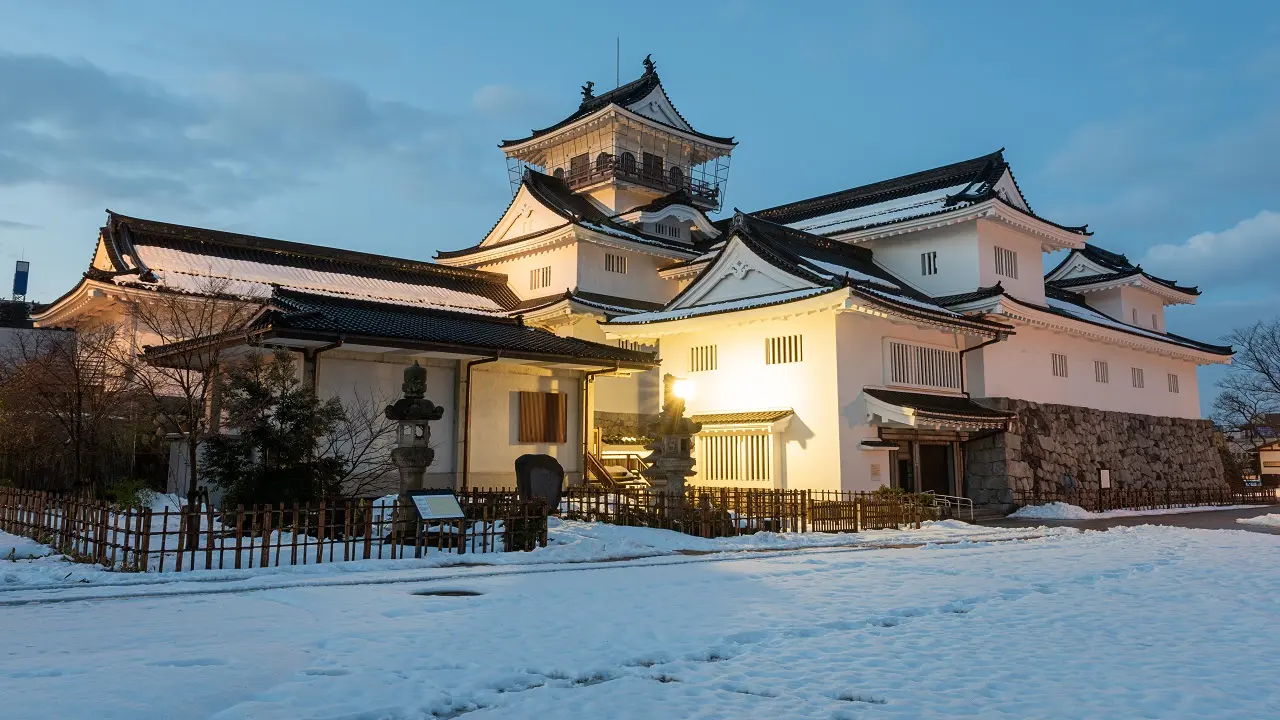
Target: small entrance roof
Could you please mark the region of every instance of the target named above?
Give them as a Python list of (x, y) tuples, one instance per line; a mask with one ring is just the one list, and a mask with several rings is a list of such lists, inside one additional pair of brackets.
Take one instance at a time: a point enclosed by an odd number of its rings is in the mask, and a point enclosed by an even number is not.
[(967, 395), (947, 395), (876, 388), (863, 388), (868, 414), (878, 416), (883, 424), (917, 427), (922, 426), (955, 429), (1006, 429), (1010, 420), (1015, 414), (992, 409), (975, 402)]

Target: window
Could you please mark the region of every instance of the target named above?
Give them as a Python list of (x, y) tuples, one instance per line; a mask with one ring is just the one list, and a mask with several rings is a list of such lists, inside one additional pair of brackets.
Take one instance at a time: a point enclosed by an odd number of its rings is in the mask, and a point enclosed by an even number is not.
[(668, 171), (668, 178), (669, 184), (680, 188), (684, 187), (684, 174), (680, 167), (676, 166), (671, 166)]
[(605, 267), (606, 271), (622, 274), (627, 274), (627, 258), (622, 255), (607, 253), (605, 255)]
[(766, 364), (779, 364), (801, 362), (803, 358), (803, 348), (802, 335), (791, 335), (765, 339), (765, 356)]
[(565, 443), (567, 424), (567, 393), (520, 391), (519, 396), (519, 416), (518, 439), (519, 443)]
[(656, 349), (650, 345), (637, 340), (618, 339), (614, 342), (618, 348), (629, 350), (650, 352)]
[(668, 237), (679, 239), (683, 239), (683, 228), (678, 225), (672, 225), (664, 223), (654, 223), (655, 233)]
[(690, 372), (699, 372), (716, 370), (718, 366), (717, 349), (717, 345), (704, 345), (690, 348), (690, 357), (689, 368)]
[(620, 156), (620, 167), (623, 174), (635, 176), (636, 172), (636, 159), (634, 154), (630, 152), (623, 152)]
[(564, 180), (565, 176), (565, 170), (562, 168), (556, 168), (553, 172), (553, 176), (558, 179)]
[(1151, 328), (1154, 330), (1159, 330), (1158, 326), (1157, 315), (1153, 313), (1151, 316)]
[(1138, 312), (1135, 307), (1131, 312), (1132, 325), (1137, 326), (1138, 324)]
[(994, 247), (995, 261), (995, 268), (996, 274), (1007, 278), (1014, 279), (1018, 279), (1018, 272), (1017, 253), (997, 246)]
[(1055, 377), (1068, 377), (1067, 358), (1064, 354), (1051, 353), (1052, 367), (1052, 372)]
[(1140, 389), (1144, 388), (1144, 374), (1143, 369), (1135, 367), (1131, 368), (1131, 373), (1132, 387)]
[(888, 384), (930, 388), (960, 390), (961, 365), (959, 352), (955, 350), (912, 344), (891, 339), (887, 344), (888, 366)]
[(1108, 363), (1104, 361), (1094, 361), (1095, 371), (1095, 382), (1105, 384), (1109, 384), (1109, 370)]
[(589, 155), (585, 153), (571, 157), (570, 164), (569, 176), (571, 180), (581, 180), (586, 178), (588, 174), (588, 170), (590, 166)]
[(735, 434), (700, 434), (696, 436), (697, 468), (700, 480), (717, 481), (743, 481), (768, 482), (772, 480), (773, 460), (773, 437), (767, 433)]
[(530, 270), (530, 289), (533, 290), (549, 287), (551, 284), (551, 266), (540, 267)]
[(603, 173), (612, 167), (613, 156), (610, 153), (602, 152), (597, 155), (595, 162), (595, 169), (597, 173)]
[(935, 275), (937, 272), (937, 255), (936, 251), (926, 252), (921, 254), (921, 269), (922, 275)]
[(642, 173), (644, 177), (652, 179), (662, 180), (664, 177), (664, 158), (661, 156), (645, 152), (642, 155)]
[(1168, 374), (1167, 379), (1168, 387), (1168, 391), (1175, 394), (1179, 394), (1179, 377), (1175, 374)]

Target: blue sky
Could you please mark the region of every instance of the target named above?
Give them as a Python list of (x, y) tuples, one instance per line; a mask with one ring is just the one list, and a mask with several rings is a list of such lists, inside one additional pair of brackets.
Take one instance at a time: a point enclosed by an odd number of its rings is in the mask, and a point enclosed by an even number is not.
[[(1089, 223), (1099, 244), (1128, 254), (1150, 270), (1205, 289), (1200, 305), (1170, 310), (1170, 329), (1204, 340), (1276, 312), (1280, 258), (1280, 9), (1268, 3), (943, 3), (764, 2), (602, 4), (249, 2), (0, 2), (0, 271), (6, 279), (19, 254), (33, 262), (32, 298), (49, 301), (72, 285), (87, 265), (103, 210), (415, 258), (478, 242), (511, 197), (498, 141), (553, 122), (575, 109), (582, 82), (613, 85), (615, 36), (621, 36), (623, 82), (639, 74), (641, 57), (652, 52), (672, 99), (697, 129), (737, 139), (726, 204), (750, 210), (951, 162), (1003, 147), (1035, 211), (1065, 224)], [(1206, 404), (1219, 370), (1200, 373)]]

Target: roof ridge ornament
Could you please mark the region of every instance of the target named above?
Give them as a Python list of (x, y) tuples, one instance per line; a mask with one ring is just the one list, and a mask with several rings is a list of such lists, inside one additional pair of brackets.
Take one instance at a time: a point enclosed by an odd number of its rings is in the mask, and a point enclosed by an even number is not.
[(645, 70), (644, 74), (647, 76), (656, 74), (656, 63), (652, 60), (651, 53), (646, 55), (646, 56), (642, 62)]
[(581, 87), (582, 101), (584, 105), (590, 100), (594, 99), (594, 81), (588, 81)]

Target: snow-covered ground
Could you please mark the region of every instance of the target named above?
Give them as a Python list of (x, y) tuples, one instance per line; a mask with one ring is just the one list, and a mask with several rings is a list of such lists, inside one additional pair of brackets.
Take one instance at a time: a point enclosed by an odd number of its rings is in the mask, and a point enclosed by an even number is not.
[(1008, 515), (1008, 519), (1027, 520), (1082, 520), (1165, 515), (1243, 509), (1256, 509), (1258, 505), (1200, 506), (1196, 506), (1142, 510), (1126, 510), (1122, 509), (1099, 512), (1092, 512), (1078, 506), (1062, 502), (1053, 502), (1042, 505), (1025, 506)]
[[(961, 542), (905, 548), (813, 548), (783, 552), (666, 556), (631, 562), (375, 570), (348, 577), (418, 580), (348, 586), (305, 586), (237, 593), (0, 605), (0, 716), (20, 718), (684, 718), (1085, 718), (1280, 718), (1280, 677), (1273, 670), (1280, 637), (1280, 536), (1148, 526), (1089, 532), (1061, 529), (1034, 534), (943, 526), (919, 531)], [(63, 589), (44, 599), (71, 599), (75, 589)], [(576, 528), (584, 538), (611, 529)], [(181, 582), (192, 589), (225, 582)], [(29, 598), (29, 588), (0, 595)]]
[(1280, 527), (1280, 514), (1273, 514), (1275, 513), (1253, 517), (1237, 519), (1237, 523), (1251, 525), (1270, 527)]

